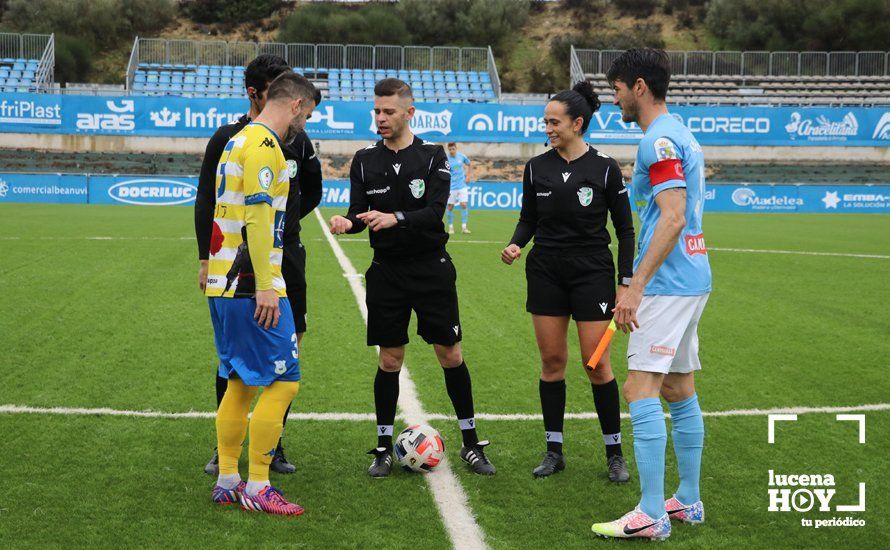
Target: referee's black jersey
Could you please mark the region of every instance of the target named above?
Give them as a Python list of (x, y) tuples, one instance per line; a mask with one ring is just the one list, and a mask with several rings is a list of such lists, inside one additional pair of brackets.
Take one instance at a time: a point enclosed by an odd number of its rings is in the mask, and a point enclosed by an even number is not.
[(448, 237), (442, 220), (450, 190), (450, 168), (443, 148), (439, 145), (424, 141), (415, 136), (412, 144), (397, 152), (387, 148), (382, 140), (357, 152), (352, 162), (350, 173), (350, 206), (346, 217), (354, 224), (349, 233), (359, 233), (367, 226), (355, 215), (371, 210), (387, 213), (395, 213), (400, 223), (395, 227), (370, 233), (370, 243), (376, 259), (401, 259), (433, 254), (444, 249)]
[[(305, 132), (301, 132), (291, 144), (282, 146), (282, 150), (287, 162), (290, 178), (290, 185), (286, 208), (284, 233), (283, 238), (285, 245), (299, 243), (300, 239), (300, 219), (313, 210), (320, 203), (322, 192), (322, 176), (321, 165), (313, 146)], [(217, 168), (225, 146), (229, 140), (249, 123), (250, 119), (246, 114), (235, 122), (218, 128), (208, 143), (202, 163), (195, 205), (195, 232), (197, 237), (200, 261), (208, 259), (216, 196), (215, 184)]]
[(633, 220), (627, 190), (617, 161), (589, 146), (588, 152), (569, 163), (553, 149), (533, 158), (526, 164), (523, 177), (523, 201), (519, 221), (510, 243), (524, 247), (534, 236), (536, 248), (562, 253), (587, 253), (608, 252), (610, 237), (606, 226), (607, 214), (610, 214), (618, 241), (618, 277), (631, 277), (633, 272), (634, 236)]

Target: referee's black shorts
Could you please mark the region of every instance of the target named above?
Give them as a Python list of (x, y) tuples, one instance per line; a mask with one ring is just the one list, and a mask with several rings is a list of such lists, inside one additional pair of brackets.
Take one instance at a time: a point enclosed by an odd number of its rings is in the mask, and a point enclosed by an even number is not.
[(409, 343), (408, 328), (412, 309), (417, 313), (417, 332), (427, 343), (448, 346), (454, 345), (462, 339), (456, 285), (456, 270), (449, 255), (444, 250), (431, 256), (406, 260), (373, 260), (365, 275), (367, 295), (368, 321), (367, 344), (385, 347), (398, 347)]
[(305, 333), (307, 328), (306, 319), (307, 308), (306, 293), (307, 289), (305, 272), (306, 258), (306, 252), (301, 242), (285, 243), (283, 252), (282, 265), (282, 276), (285, 282), (287, 295), (293, 314), (296, 333)]
[(577, 321), (592, 321), (611, 320), (615, 303), (616, 289), (615, 272), (611, 253), (608, 249), (600, 253), (572, 253), (544, 250), (533, 246), (526, 259), (527, 296), (526, 309), (529, 313), (547, 316), (571, 316)]

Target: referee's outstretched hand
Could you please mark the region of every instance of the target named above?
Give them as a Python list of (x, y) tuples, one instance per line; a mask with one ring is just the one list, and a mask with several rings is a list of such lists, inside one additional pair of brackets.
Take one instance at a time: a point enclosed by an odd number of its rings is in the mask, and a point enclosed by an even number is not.
[(351, 230), (353, 225), (352, 221), (342, 216), (336, 215), (330, 219), (329, 225), (331, 233), (336, 235), (343, 234)]
[(273, 289), (261, 290), (256, 291), (256, 303), (257, 305), (254, 316), (260, 326), (266, 329), (277, 327), (280, 315), (278, 293)]
[(504, 263), (511, 266), (513, 262), (521, 257), (521, 249), (518, 245), (514, 244), (510, 244), (502, 251), (501, 258)]

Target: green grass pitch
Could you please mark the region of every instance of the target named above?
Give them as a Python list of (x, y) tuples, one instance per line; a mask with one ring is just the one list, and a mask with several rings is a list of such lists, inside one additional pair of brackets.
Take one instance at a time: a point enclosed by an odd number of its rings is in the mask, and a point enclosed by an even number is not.
[[(387, 480), (368, 479), (366, 450), (375, 444), (372, 421), (290, 421), (284, 440), (297, 474), (272, 480), (308, 511), (300, 518), (268, 517), (213, 507), (208, 499), (212, 482), (201, 470), (214, 445), (214, 425), (210, 419), (113, 417), (102, 415), (0, 414), (0, 543), (4, 547), (172, 547), (449, 548), (450, 542), (424, 477), (397, 472)], [(0, 210), (0, 404), (176, 412), (213, 410), (215, 355), (207, 306), (197, 287), (191, 208), (1, 205)], [(835, 407), (890, 403), (886, 373), (890, 367), (890, 215), (706, 214), (705, 227), (715, 287), (700, 327), (703, 369), (696, 380), (704, 411), (796, 407)], [(866, 444), (858, 445), (856, 423), (836, 422), (834, 413), (801, 414), (797, 423), (778, 423), (776, 444), (768, 445), (766, 415), (707, 417), (702, 479), (708, 522), (698, 527), (676, 525), (669, 543), (678, 548), (857, 547), (887, 539), (890, 411), (869, 411)], [(590, 534), (591, 522), (614, 519), (637, 503), (638, 489), (629, 421), (622, 423), (633, 480), (623, 487), (608, 484), (597, 421), (568, 420), (566, 426), (567, 471), (544, 481), (530, 476), (544, 447), (541, 420), (480, 420), (480, 435), (493, 441), (489, 454), (500, 470), (494, 478), (473, 477), (456, 458), (460, 440), (456, 422), (438, 420), (454, 468), (488, 544), (493, 548), (594, 547), (610, 544)], [(539, 362), (525, 300), (523, 262), (508, 268), (499, 261), (499, 250), (512, 232), (517, 213), (472, 212), (472, 235), (455, 235), (448, 248), (457, 266), (466, 359), (472, 371), (477, 413), (539, 413), (537, 386)], [(309, 327), (301, 353), (304, 382), (292, 411), (371, 413), (375, 352), (365, 346), (364, 326), (352, 292), (313, 214), (305, 219), (303, 238), (308, 251)], [(856, 503), (858, 482), (866, 482), (866, 512), (768, 512), (768, 470), (781, 473), (834, 475), (838, 486), (832, 505)], [(413, 333), (406, 360), (426, 411), (453, 413), (433, 353)], [(567, 411), (593, 412), (593, 400), (582, 369), (576, 337), (571, 337)], [(342, 248), (360, 273), (372, 256), (364, 235), (341, 238)], [(800, 519), (863, 518), (865, 527), (803, 528)], [(617, 334), (611, 353), (619, 383), (626, 378), (625, 335)], [(676, 484), (675, 462), (668, 442), (667, 492)], [(746, 252), (726, 248), (831, 253), (827, 255)]]

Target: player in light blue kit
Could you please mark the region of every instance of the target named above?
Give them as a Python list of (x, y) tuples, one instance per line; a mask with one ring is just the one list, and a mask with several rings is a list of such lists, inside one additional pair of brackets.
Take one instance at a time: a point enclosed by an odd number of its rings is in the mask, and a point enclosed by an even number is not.
[(468, 223), (469, 210), (468, 205), (468, 184), (471, 180), (472, 169), (469, 158), (462, 153), (458, 152), (456, 143), (450, 142), (447, 146), (448, 153), (447, 158), (451, 173), (451, 185), (447, 208), (448, 229), (449, 235), (454, 233), (453, 219), (454, 215), (453, 211), (455, 204), (460, 204), (462, 211), (462, 233), (469, 234)]
[[(704, 522), (704, 508), (698, 491), (704, 428), (694, 384), (694, 372), (700, 369), (697, 328), (711, 289), (711, 273), (702, 228), (705, 187), (703, 151), (690, 131), (668, 112), (665, 102), (670, 76), (670, 59), (663, 50), (630, 49), (614, 60), (607, 75), (625, 122), (636, 122), (644, 132), (636, 158), (631, 190), (642, 221), (632, 283), (615, 306), (615, 323), (623, 330), (632, 332), (628, 344), (628, 376), (623, 389), (629, 406), (633, 428), (635, 456), (640, 478), (642, 497), (635, 509), (613, 522), (593, 524), (592, 531), (605, 537), (665, 539), (671, 534), (670, 520), (698, 523)], [(659, 395), (669, 403), (673, 442), (679, 470), (679, 488), (669, 500), (664, 499), (666, 425)]]

